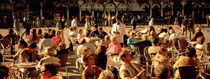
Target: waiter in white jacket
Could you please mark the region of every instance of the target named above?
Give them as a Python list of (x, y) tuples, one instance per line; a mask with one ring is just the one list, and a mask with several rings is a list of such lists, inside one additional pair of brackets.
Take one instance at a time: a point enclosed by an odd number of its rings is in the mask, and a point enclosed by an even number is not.
[(121, 23), (120, 18), (121, 17), (117, 17), (116, 19), (116, 23), (114, 25), (113, 23), (112, 32), (111, 30), (112, 35), (116, 37), (117, 38), (117, 42), (121, 44), (121, 47), (123, 47), (124, 40), (125, 30), (126, 27), (125, 24)]

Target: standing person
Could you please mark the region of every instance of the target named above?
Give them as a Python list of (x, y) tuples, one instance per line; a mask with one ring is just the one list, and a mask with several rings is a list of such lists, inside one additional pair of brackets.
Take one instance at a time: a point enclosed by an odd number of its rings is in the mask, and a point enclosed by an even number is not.
[(122, 45), (120, 46), (123, 47), (124, 42), (125, 28), (126, 28), (125, 24), (121, 23), (120, 18), (121, 17), (117, 17), (116, 19), (116, 23), (114, 25), (113, 23), (112, 32), (111, 30), (112, 35), (116, 37), (118, 42)]
[(77, 27), (78, 25), (78, 18), (75, 16), (71, 17), (74, 19), (71, 21), (71, 27)]
[(132, 25), (135, 29), (136, 27), (137, 23), (136, 25), (137, 21), (135, 16), (133, 16), (133, 20), (132, 18), (131, 22)]
[(184, 16), (184, 20), (183, 18), (181, 26), (182, 30), (182, 35), (186, 34), (187, 37), (187, 22), (188, 24), (187, 20), (188, 21), (186, 16)]
[(39, 16), (36, 16), (36, 25), (39, 29), (40, 27), (40, 20)]
[(56, 27), (57, 29), (61, 29), (59, 28), (61, 25), (61, 18), (59, 16), (57, 20)]
[(63, 42), (65, 42), (64, 31), (65, 26), (67, 25), (66, 21), (64, 17), (62, 17), (61, 21), (60, 25), (61, 23), (60, 28), (61, 38)]
[(154, 24), (154, 19), (152, 17), (151, 20), (149, 22), (149, 26), (153, 26)]
[(111, 26), (111, 15), (109, 14), (107, 19), (108, 21), (108, 26)]
[(188, 25), (189, 29), (188, 27), (189, 33), (189, 39), (191, 39), (191, 31), (194, 35), (195, 32), (194, 27), (194, 23), (192, 18), (190, 16), (188, 23)]
[(13, 26), (17, 35), (20, 35), (20, 30), (21, 28), (19, 24), (19, 21), (15, 16), (13, 17), (14, 21)]
[(85, 31), (84, 31), (86, 35), (87, 32), (91, 32), (90, 17), (88, 15), (85, 20), (86, 21), (85, 26)]
[(178, 11), (177, 15), (179, 26), (181, 27), (182, 20), (182, 16), (180, 12)]

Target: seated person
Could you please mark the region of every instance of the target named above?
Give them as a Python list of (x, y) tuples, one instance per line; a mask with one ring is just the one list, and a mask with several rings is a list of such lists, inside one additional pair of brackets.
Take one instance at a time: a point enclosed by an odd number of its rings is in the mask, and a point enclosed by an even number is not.
[(139, 51), (142, 56), (144, 53), (144, 48), (148, 46), (152, 46), (152, 44), (148, 39), (147, 35), (145, 34), (142, 35), (142, 40), (137, 41), (136, 46), (140, 47), (139, 48)]
[(102, 43), (102, 45), (106, 46), (108, 49), (108, 45), (111, 43), (110, 36), (109, 35), (106, 35)]
[(38, 43), (40, 39), (38, 37), (36, 31), (36, 29), (32, 29), (34, 30), (31, 30), (29, 37), (28, 36), (29, 42), (34, 43)]
[(111, 71), (107, 70), (103, 70), (100, 74), (98, 78), (99, 79), (115, 79), (114, 75)]
[(135, 45), (137, 40), (135, 38), (135, 33), (131, 32), (130, 31), (129, 37), (127, 41), (127, 44), (130, 45), (131, 49), (135, 51), (137, 50), (137, 47)]
[(17, 58), (22, 54), (20, 53), (25, 52), (26, 48), (27, 50), (28, 44), (22, 39), (21, 39), (18, 45), (18, 49), (17, 53), (13, 56), (14, 59), (18, 59), (17, 63), (18, 62), (21, 63), (18, 61), (21, 61), (20, 58)]
[(167, 47), (163, 45), (161, 45), (158, 50), (158, 52), (153, 60), (152, 61), (154, 62), (152, 62), (154, 66), (154, 72), (156, 76), (157, 77), (161, 79), (168, 79), (172, 76), (170, 76), (170, 71), (172, 68), (172, 66), (170, 62), (171, 62), (169, 55), (168, 57)]
[(141, 79), (144, 75), (144, 73), (145, 69), (138, 64), (129, 62), (132, 60), (132, 57), (128, 50), (124, 50), (120, 53), (119, 58), (121, 61), (122, 59), (122, 64), (119, 71), (119, 75), (121, 79), (134, 79), (132, 78)]
[(117, 37), (112, 37), (111, 39), (111, 43), (109, 45), (107, 50), (108, 52), (113, 54), (116, 53), (120, 53), (122, 50), (121, 46), (118, 42), (116, 38)]
[(203, 40), (205, 41), (205, 37), (203, 33), (201, 32), (201, 28), (200, 27), (196, 27), (196, 30), (194, 35), (191, 40), (192, 41), (197, 41), (197, 38), (201, 36), (203, 36)]
[(98, 30), (99, 34), (98, 37), (102, 39), (104, 39), (104, 38), (107, 34), (104, 30), (103, 32), (103, 28), (101, 26)]
[(50, 46), (54, 46), (54, 44), (53, 40), (49, 38), (49, 34), (47, 33), (44, 34), (44, 39), (42, 39), (39, 43), (39, 50), (42, 50), (39, 52), (43, 52), (44, 51), (46, 47)]
[(60, 35), (60, 31), (57, 31), (56, 33), (56, 37), (55, 35), (52, 39), (54, 43), (54, 47), (56, 47), (62, 42), (63, 42)]
[(79, 29), (78, 32), (79, 32), (77, 36), (77, 39), (80, 39), (85, 37), (85, 36), (82, 29)]
[(55, 58), (56, 53), (54, 48), (52, 47), (47, 47), (45, 50), (44, 55), (45, 53), (45, 57), (41, 59), (37, 65), (36, 69), (37, 67), (37, 69), (41, 68), (44, 64), (53, 64), (59, 66), (60, 66), (60, 59), (56, 57)]
[(157, 38), (158, 40), (159, 38), (155, 33), (154, 31), (151, 31), (149, 35), (148, 40), (152, 42), (153, 41)]
[(95, 58), (96, 59), (95, 64), (96, 65), (105, 70), (106, 68), (107, 60), (107, 56), (105, 55), (106, 53), (106, 47), (104, 46), (98, 46), (97, 50), (95, 52), (96, 55)]
[(20, 53), (19, 57), (19, 61), (20, 63), (31, 62), (38, 62), (36, 61), (40, 60), (40, 55), (39, 57), (38, 52), (36, 48), (37, 48), (37, 45), (35, 43), (31, 43), (33, 44), (30, 44), (28, 48), (23, 52)]
[(96, 29), (95, 30), (91, 32), (91, 37), (98, 37), (99, 35), (98, 26), (99, 25), (95, 24), (92, 26)]
[(77, 37), (78, 33), (77, 29), (74, 27), (70, 27), (69, 37), (70, 36), (76, 38)]
[(196, 50), (195, 49), (191, 47), (187, 47), (186, 52), (185, 50), (184, 55), (179, 57), (179, 58), (173, 66), (174, 70), (177, 70), (175, 72), (175, 76), (176, 78), (180, 78), (179, 70), (177, 69), (178, 67), (187, 66), (193, 66), (198, 68), (199, 72), (199, 73), (203, 73), (204, 72), (202, 68), (201, 69), (201, 65), (199, 61), (196, 57)]
[(57, 50), (57, 52), (56, 57), (57, 57), (64, 54), (68, 54), (68, 50), (66, 48), (66, 44), (62, 42), (63, 43), (60, 43), (56, 50)]
[(148, 49), (148, 53), (157, 53), (157, 49), (159, 48), (159, 39), (155, 38), (152, 42), (152, 47), (151, 45)]
[(52, 64), (44, 64), (42, 68), (41, 69), (40, 76), (41, 74), (42, 79), (63, 79), (62, 76), (61, 77), (58, 73), (58, 67), (56, 65)]
[(92, 54), (87, 54), (85, 55), (84, 55), (83, 59), (85, 66), (85, 68), (83, 72), (82, 73), (82, 79), (98, 79), (99, 76), (102, 70), (101, 68), (95, 65), (94, 55)]

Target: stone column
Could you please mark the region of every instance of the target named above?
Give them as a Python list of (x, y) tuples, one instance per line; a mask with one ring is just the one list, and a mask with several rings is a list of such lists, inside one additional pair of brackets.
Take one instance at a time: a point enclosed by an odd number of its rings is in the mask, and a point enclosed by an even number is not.
[(182, 6), (182, 16), (184, 16), (184, 8), (186, 4), (186, 2), (181, 2)]
[(116, 9), (116, 17), (118, 14), (118, 9)]
[(204, 13), (204, 9), (202, 9), (202, 19), (205, 18)]
[(82, 20), (82, 12), (80, 8), (79, 15), (80, 23)]
[(162, 1), (161, 4), (161, 8), (160, 6), (161, 10), (161, 17), (163, 17), (163, 10), (164, 6), (163, 8), (164, 5)]
[(161, 6), (161, 17), (163, 17), (163, 8)]
[(192, 18), (194, 18), (194, 9), (192, 9)]
[(92, 10), (92, 16), (94, 16), (94, 10)]
[(173, 8), (174, 10), (173, 5), (174, 5), (172, 1), (171, 4), (172, 16), (174, 16), (174, 11)]
[(152, 2), (148, 3), (150, 4), (150, 18), (152, 18), (152, 11), (153, 7), (152, 6)]
[(69, 20), (69, 6), (67, 6), (67, 20)]

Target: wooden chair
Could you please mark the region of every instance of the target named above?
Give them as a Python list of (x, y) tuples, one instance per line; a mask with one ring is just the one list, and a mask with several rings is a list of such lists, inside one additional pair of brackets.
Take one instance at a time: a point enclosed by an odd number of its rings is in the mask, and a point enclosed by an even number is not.
[(197, 75), (197, 69), (193, 66), (181, 66), (183, 67), (178, 67), (179, 71), (179, 72), (181, 79), (196, 79)]
[(68, 77), (68, 79), (69, 79), (68, 72), (68, 70), (66, 66), (67, 61), (68, 57), (68, 54), (63, 54), (58, 57), (60, 59), (61, 63), (60, 67), (63, 68), (65, 68), (65, 71)]
[[(153, 59), (156, 54), (157, 53), (150, 53), (149, 54), (148, 49), (150, 46), (146, 47), (145, 46), (144, 52), (144, 56), (146, 60), (146, 73), (148, 73), (151, 78), (153, 75), (152, 76), (153, 72), (153, 68), (154, 66), (152, 64), (152, 57)], [(150, 72), (149, 70), (150, 67)]]
[(185, 38), (181, 38), (178, 40), (179, 50), (180, 52), (184, 52), (185, 51), (187, 46), (188, 46), (188, 43), (186, 39)]

